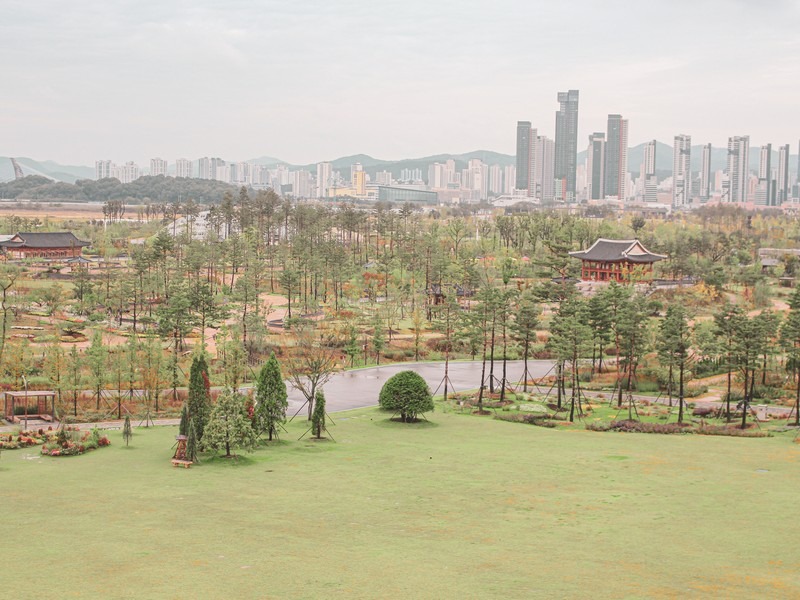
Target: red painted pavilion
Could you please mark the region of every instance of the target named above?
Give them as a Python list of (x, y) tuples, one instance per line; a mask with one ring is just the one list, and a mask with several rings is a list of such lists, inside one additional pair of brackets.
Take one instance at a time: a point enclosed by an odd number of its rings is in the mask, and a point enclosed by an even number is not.
[(638, 281), (652, 279), (653, 264), (668, 257), (653, 253), (646, 249), (639, 240), (612, 240), (600, 238), (588, 250), (569, 252), (570, 256), (580, 259), (582, 263), (581, 278), (585, 281), (605, 281), (628, 282), (632, 274), (636, 272)]

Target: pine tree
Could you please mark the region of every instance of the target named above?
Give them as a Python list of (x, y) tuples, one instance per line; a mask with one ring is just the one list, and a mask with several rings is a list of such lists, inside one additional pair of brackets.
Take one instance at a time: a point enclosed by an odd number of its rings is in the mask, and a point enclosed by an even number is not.
[(194, 422), (198, 443), (202, 443), (206, 424), (209, 418), (210, 402), (209, 391), (207, 385), (208, 378), (207, 373), (208, 368), (203, 354), (194, 357), (191, 367), (187, 402), (189, 415), (190, 419)]
[(257, 437), (251, 423), (244, 410), (244, 399), (242, 395), (227, 388), (219, 397), (210, 414), (201, 443), (204, 450), (225, 451), (225, 457), (231, 457), (238, 447), (250, 452), (256, 444)]
[(796, 379), (796, 394), (794, 410), (794, 425), (800, 427), (800, 288), (796, 288), (789, 301), (790, 309), (786, 318), (781, 327), (780, 333), (782, 345), (786, 352), (787, 356), (787, 369), (792, 371)]
[(122, 434), (125, 441), (127, 447), (132, 436), (132, 431), (130, 419), (130, 415), (126, 415), (125, 417)]
[(186, 459), (194, 462), (198, 462), (197, 451), (197, 446), (198, 446), (195, 426), (193, 421), (189, 418), (188, 423), (186, 453)]
[(312, 433), (315, 438), (320, 439), (322, 438), (322, 432), (326, 430), (325, 419), (325, 399), (323, 391), (321, 389), (316, 391), (316, 399), (312, 417)]
[(179, 427), (179, 435), (188, 435), (188, 423), (189, 419), (187, 405), (184, 403), (182, 407), (180, 420)]
[(261, 369), (258, 376), (256, 386), (256, 401), (254, 425), (258, 434), (267, 433), (271, 442), (275, 436), (277, 438), (279, 425), (286, 421), (286, 412), (288, 408), (288, 398), (286, 386), (281, 375), (280, 366), (273, 352), (268, 360)]
[(675, 303), (669, 306), (665, 317), (660, 326), (660, 333), (657, 346), (660, 361), (663, 366), (669, 366), (671, 376), (674, 368), (678, 370), (679, 380), (679, 403), (678, 424), (683, 422), (685, 372), (689, 357), (690, 339), (690, 331), (688, 326), (686, 313), (683, 305)]

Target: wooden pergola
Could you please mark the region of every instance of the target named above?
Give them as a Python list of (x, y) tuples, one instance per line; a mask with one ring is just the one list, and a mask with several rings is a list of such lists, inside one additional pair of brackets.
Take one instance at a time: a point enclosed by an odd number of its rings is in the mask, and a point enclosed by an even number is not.
[[(4, 393), (4, 411), (5, 419), (12, 423), (17, 423), (23, 420), (22, 418), (52, 421), (55, 410), (55, 404), (56, 392), (52, 391), (33, 390), (31, 391), (8, 391)], [(22, 415), (15, 414), (19, 407), (23, 407)]]

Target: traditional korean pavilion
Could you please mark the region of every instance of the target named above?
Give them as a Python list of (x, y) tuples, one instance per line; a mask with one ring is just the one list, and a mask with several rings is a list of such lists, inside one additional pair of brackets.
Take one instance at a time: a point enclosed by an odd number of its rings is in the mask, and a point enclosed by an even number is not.
[(585, 281), (608, 281), (625, 282), (630, 281), (630, 275), (636, 272), (638, 281), (652, 279), (653, 264), (668, 257), (653, 253), (646, 249), (639, 240), (614, 240), (599, 238), (590, 248), (581, 251), (569, 252), (570, 256), (580, 259), (582, 263), (581, 278)]
[(72, 232), (19, 232), (8, 239), (0, 242), (0, 249), (13, 259), (40, 258), (52, 259), (67, 258), (75, 258), (80, 256), (83, 247), (90, 246), (89, 242), (78, 239)]

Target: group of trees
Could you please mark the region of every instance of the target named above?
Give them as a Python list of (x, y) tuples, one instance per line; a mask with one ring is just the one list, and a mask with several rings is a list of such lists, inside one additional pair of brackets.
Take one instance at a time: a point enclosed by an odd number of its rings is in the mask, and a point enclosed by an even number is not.
[[(226, 386), (235, 390), (248, 373), (248, 365), (264, 362), (273, 349), (281, 352), (290, 382), (305, 395), (312, 418), (317, 392), (339, 365), (378, 362), (398, 356), (394, 337), (401, 324), (412, 333), (414, 358), (464, 356), (482, 359), (484, 375), (479, 395), (507, 390), (505, 363), (510, 357), (528, 358), (551, 356), (556, 360), (559, 407), (571, 388), (570, 411), (580, 410), (579, 388), (588, 360), (591, 374), (616, 366), (617, 402), (622, 405), (623, 390), (635, 388), (640, 363), (655, 354), (677, 396), (700, 364), (729, 364), (733, 388), (735, 371), (748, 380), (747, 390), (757, 391), (757, 375), (767, 372), (758, 348), (743, 350), (740, 320), (736, 332), (698, 322), (689, 327), (690, 317), (668, 303), (662, 331), (657, 324), (664, 307), (625, 286), (613, 285), (588, 299), (577, 296), (563, 277), (577, 274), (579, 267), (567, 252), (590, 245), (597, 237), (628, 238), (637, 234), (652, 250), (671, 254), (661, 273), (699, 277), (716, 290), (736, 284), (754, 291), (765, 279), (750, 265), (759, 245), (800, 234), (790, 221), (777, 226), (765, 216), (748, 219), (742, 211), (708, 209), (676, 221), (598, 219), (549, 210), (476, 219), (442, 212), (429, 216), (407, 205), (397, 208), (381, 203), (366, 211), (351, 205), (301, 204), (280, 197), (273, 192), (225, 187), (213, 197), (204, 238), (194, 229), (201, 202), (191, 194), (154, 193), (146, 215), (165, 222), (144, 245), (131, 245), (126, 262), (114, 263), (127, 223), (113, 223), (114, 239), (98, 229), (86, 231), (102, 261), (96, 267), (74, 271), (71, 298), (54, 286), (21, 293), (20, 268), (0, 276), (2, 320), (0, 367), (10, 377), (32, 372), (57, 375), (59, 389), (72, 392), (75, 410), (81, 385), (93, 388), (98, 406), (104, 389), (143, 389), (156, 406), (161, 393), (181, 385), (180, 361), (190, 336), (199, 336), (201, 347), (211, 326), (216, 331), (218, 356), (212, 365)], [(131, 327), (130, 343), (109, 352), (97, 341), (84, 353), (61, 352), (48, 346), (41, 358), (27, 356), (24, 342), (6, 343), (14, 315), (29, 308), (46, 311), (54, 323), (61, 312), (76, 314), (91, 322)], [(272, 307), (263, 299), (267, 293), (283, 294), (289, 301), (283, 324), (288, 334), (277, 338), (266, 325)], [(111, 218), (126, 214), (118, 196), (102, 192)], [(790, 352), (786, 344), (768, 342), (768, 368), (777, 352)], [(141, 184), (162, 185), (164, 178), (145, 178)], [(753, 395), (740, 386), (747, 401)]]
[(281, 374), (280, 365), (273, 353), (261, 369), (257, 378), (252, 405), (237, 387), (226, 386), (213, 403), (206, 359), (204, 353), (199, 353), (192, 362), (188, 394), (183, 413), (181, 429), (183, 434), (187, 436), (187, 456), (192, 460), (196, 460), (198, 451), (224, 451), (224, 457), (231, 457), (237, 448), (250, 452), (265, 434), (270, 442), (278, 438), (281, 425), (285, 423), (288, 406), (287, 389)]

